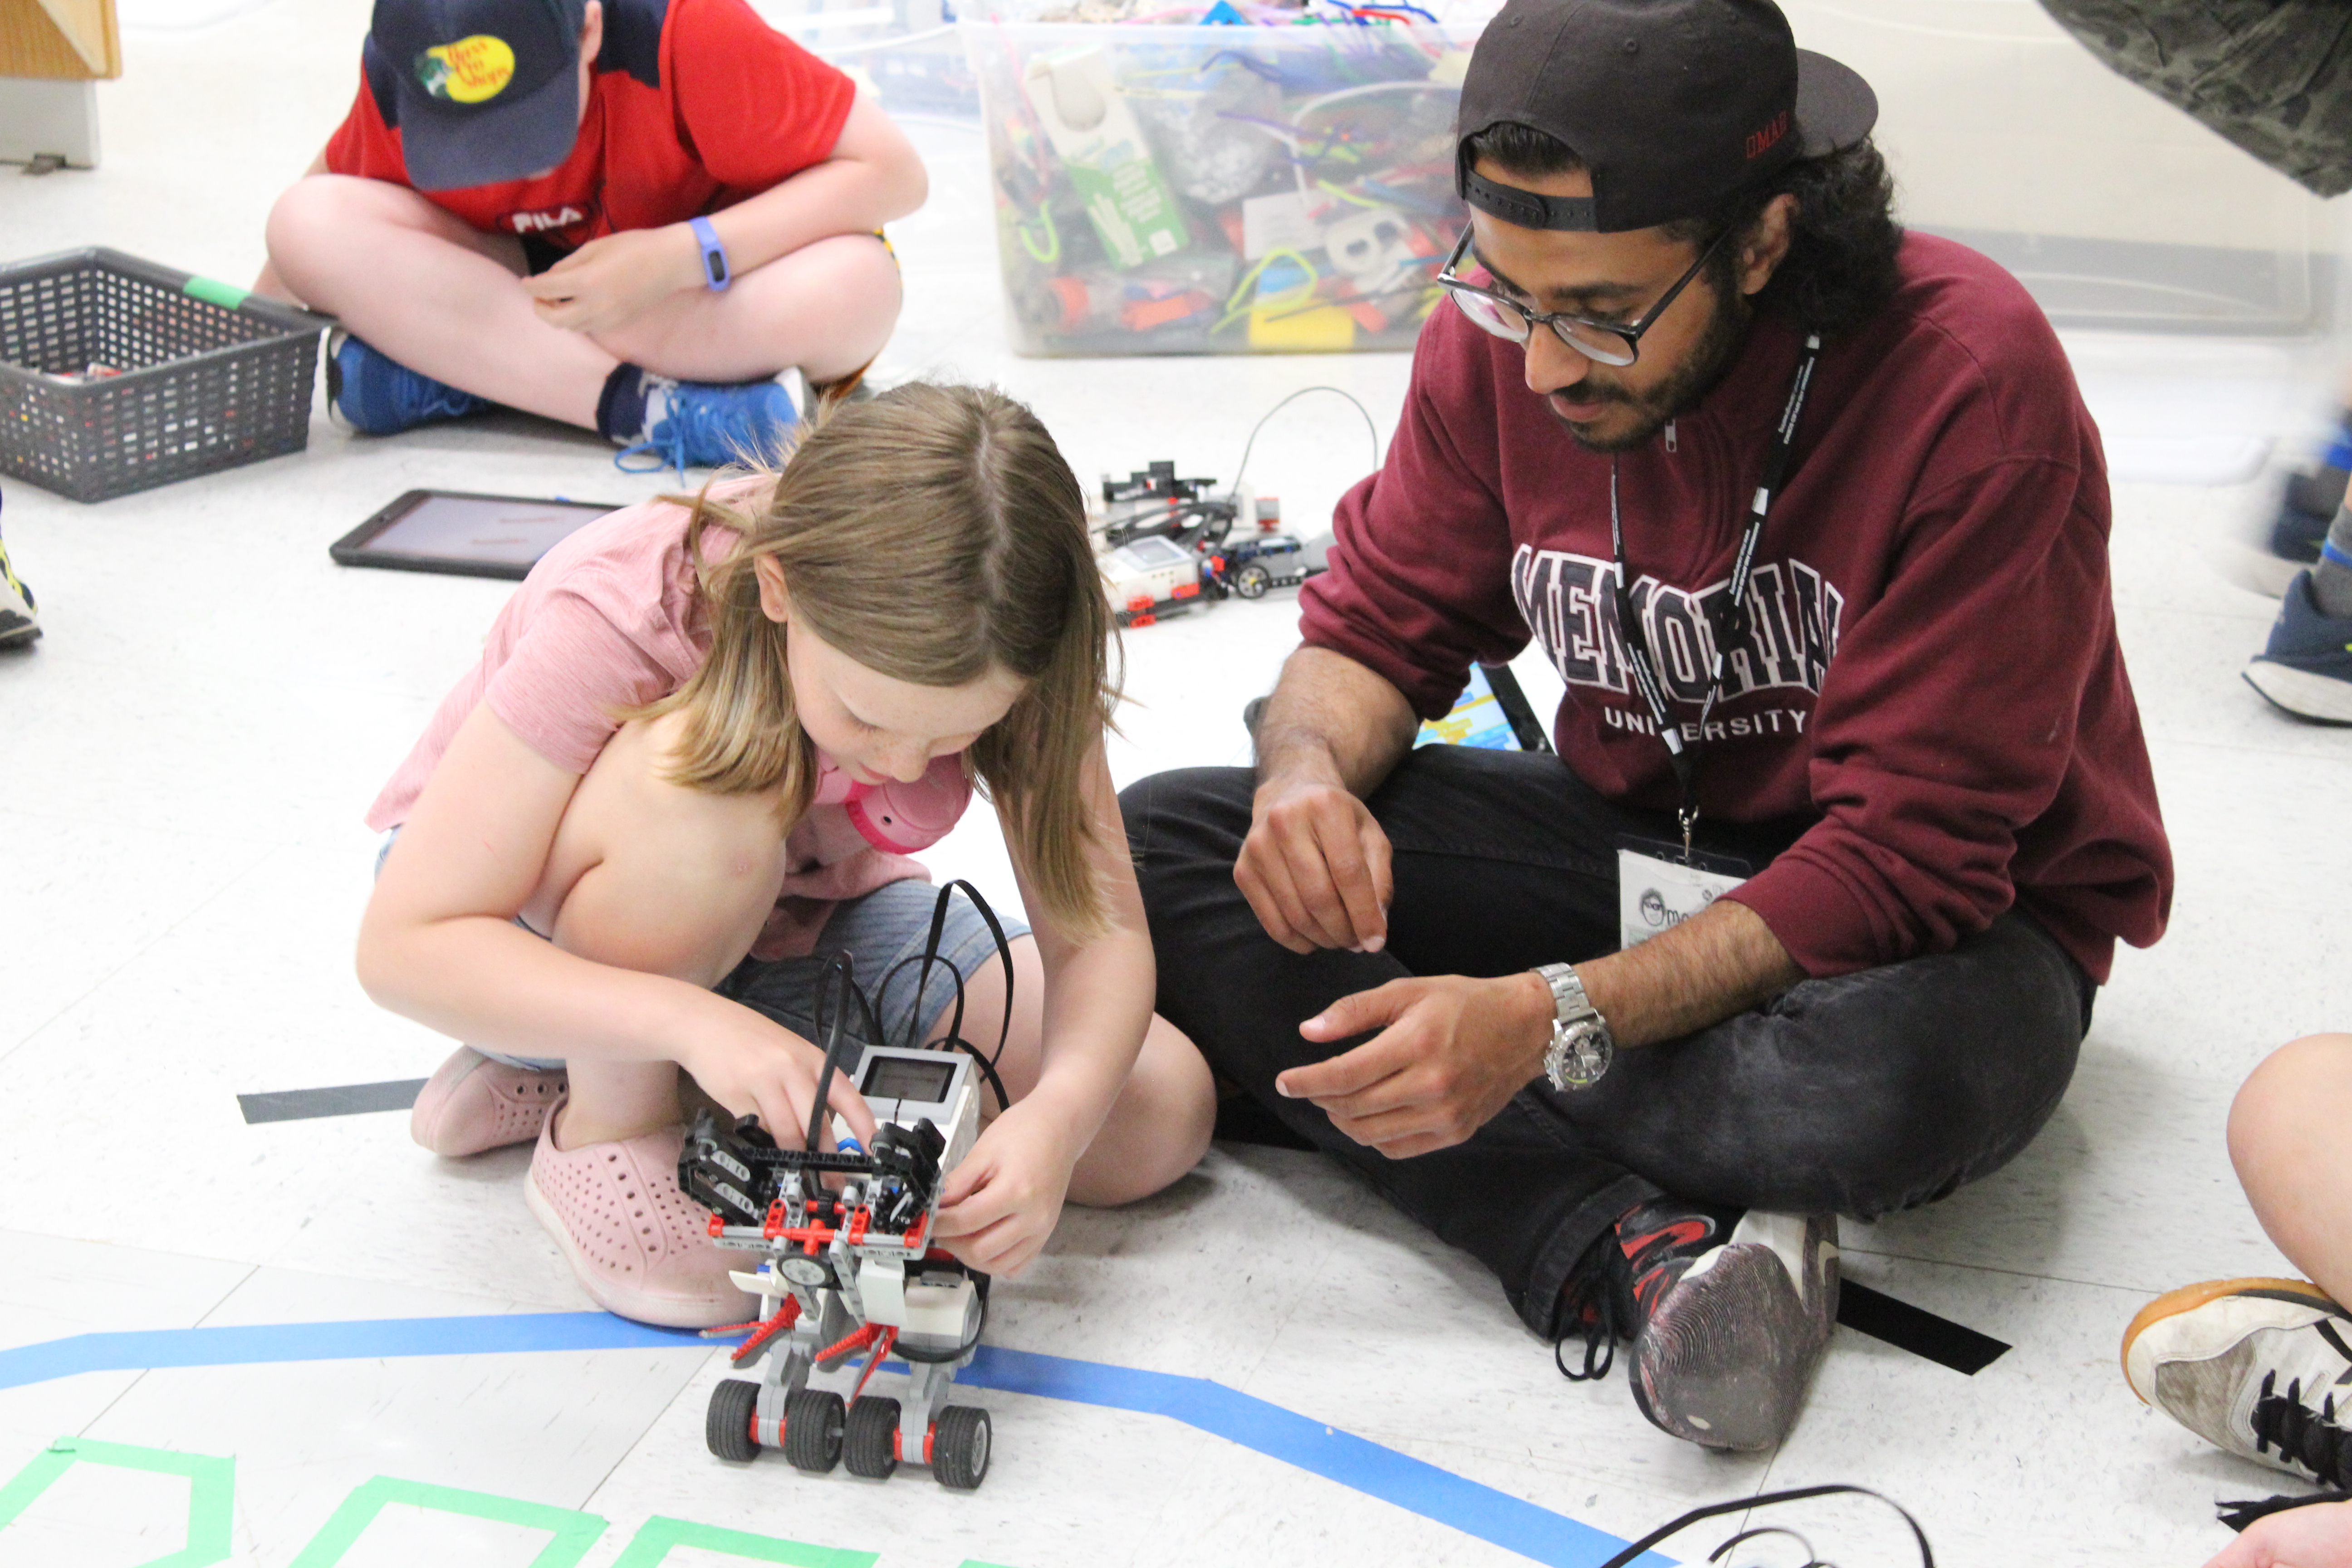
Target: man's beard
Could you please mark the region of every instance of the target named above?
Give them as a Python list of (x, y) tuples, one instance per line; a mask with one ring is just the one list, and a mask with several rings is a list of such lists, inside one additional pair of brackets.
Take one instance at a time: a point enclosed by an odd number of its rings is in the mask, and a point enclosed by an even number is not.
[(1555, 395), (1573, 403), (1613, 404), (1637, 410), (1642, 417), (1630, 431), (1601, 439), (1559, 416), (1548, 396), (1545, 403), (1580, 447), (1596, 453), (1617, 453), (1647, 443), (1664, 426), (1696, 405), (1720, 382), (1743, 346), (1752, 310), (1747, 300), (1733, 287), (1714, 289), (1716, 307), (1683, 364), (1646, 394), (1635, 394), (1620, 385), (1580, 383), (1561, 389)]

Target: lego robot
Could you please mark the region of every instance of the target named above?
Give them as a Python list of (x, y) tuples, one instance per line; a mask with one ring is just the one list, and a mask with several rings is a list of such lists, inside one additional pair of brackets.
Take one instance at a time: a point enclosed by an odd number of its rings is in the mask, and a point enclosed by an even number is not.
[(1102, 527), (1106, 546), (1115, 550), (1146, 538), (1166, 538), (1187, 549), (1212, 547), (1223, 539), (1237, 519), (1239, 509), (1237, 498), (1213, 494), (1213, 479), (1178, 479), (1173, 461), (1158, 461), (1119, 481), (1105, 476), (1101, 486), (1106, 518)]
[[(752, 1116), (725, 1128), (707, 1110), (698, 1116), (681, 1152), (678, 1178), (686, 1194), (711, 1209), (710, 1234), (720, 1247), (759, 1255), (754, 1271), (731, 1273), (736, 1285), (761, 1299), (760, 1320), (715, 1333), (751, 1331), (732, 1357), (737, 1369), (766, 1363), (760, 1380), (727, 1379), (713, 1389), (705, 1428), (709, 1450), (723, 1460), (749, 1461), (764, 1447), (781, 1447), (788, 1462), (805, 1472), (826, 1473), (839, 1461), (859, 1478), (887, 1479), (901, 1463), (925, 1463), (948, 1489), (976, 1489), (990, 1468), (992, 1426), (986, 1409), (946, 1402), (955, 1373), (975, 1357), (984, 1320), (988, 1279), (929, 1244), (944, 1177), (968, 1152), (978, 1134), (977, 1076), (986, 1059), (929, 1049), (866, 1046), (852, 1079), (878, 1118), (871, 1150), (841, 1137), (837, 1151), (780, 1148)], [(908, 1364), (907, 1388), (896, 1399), (866, 1390), (878, 1367), (893, 1355)]]

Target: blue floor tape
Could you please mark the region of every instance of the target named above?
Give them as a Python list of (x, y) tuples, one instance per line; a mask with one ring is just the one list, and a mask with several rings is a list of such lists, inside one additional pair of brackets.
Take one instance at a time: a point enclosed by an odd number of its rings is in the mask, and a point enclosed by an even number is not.
[[(1554, 1568), (1592, 1568), (1625, 1544), (1621, 1538), (1212, 1381), (984, 1345), (958, 1381), (969, 1385), (1158, 1415), (1192, 1426)], [(310, 1322), (85, 1334), (0, 1351), (0, 1390), (92, 1372), (351, 1359), (653, 1348), (709, 1350), (711, 1343), (692, 1332), (646, 1326), (597, 1311)], [(1642, 1568), (1664, 1568), (1673, 1561), (1652, 1552), (1637, 1560)]]

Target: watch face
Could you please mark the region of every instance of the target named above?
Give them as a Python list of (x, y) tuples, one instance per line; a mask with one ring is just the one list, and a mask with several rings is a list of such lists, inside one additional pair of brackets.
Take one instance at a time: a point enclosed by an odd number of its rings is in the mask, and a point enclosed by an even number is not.
[(1589, 1021), (1571, 1026), (1563, 1037), (1559, 1079), (1566, 1087), (1585, 1088), (1598, 1081), (1611, 1064), (1613, 1054), (1613, 1043), (1605, 1029)]
[(778, 1265), (779, 1271), (791, 1282), (813, 1288), (824, 1284), (830, 1277), (828, 1267), (818, 1258), (803, 1256), (787, 1258)]

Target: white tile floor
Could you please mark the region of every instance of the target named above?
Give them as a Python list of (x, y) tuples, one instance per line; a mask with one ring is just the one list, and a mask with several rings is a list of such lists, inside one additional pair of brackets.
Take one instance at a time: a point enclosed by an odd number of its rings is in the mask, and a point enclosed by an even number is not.
[[(1948, 1563), (2200, 1563), (2223, 1539), (2209, 1503), (2269, 1484), (2137, 1406), (2113, 1367), (2119, 1328), (2147, 1294), (2191, 1279), (2279, 1268), (2231, 1182), (2220, 1135), (2232, 1085), (2272, 1046), (2346, 1017), (2339, 891), (2351, 869), (2330, 809), (2348, 742), (2270, 713), (2235, 677), (2271, 607), (2213, 574), (2209, 550), (2251, 505), (2266, 439), (2307, 419), (2320, 353), (2304, 346), (2078, 339), (2078, 360), (2116, 459), (2116, 595), (2182, 871), (2173, 934), (2119, 963), (2067, 1105), (2014, 1167), (1936, 1208), (1848, 1231), (1851, 1274), (2016, 1344), (1971, 1380), (1850, 1334), (1839, 1339), (1796, 1436), (1767, 1459), (1710, 1459), (1648, 1428), (1617, 1381), (1565, 1385), (1479, 1272), (1312, 1158), (1222, 1147), (1177, 1189), (1126, 1214), (1074, 1213), (1035, 1271), (1000, 1290), (992, 1339), (1003, 1345), (1216, 1381), (1546, 1509), (1628, 1536), (1691, 1504), (1776, 1484), (1857, 1479), (1908, 1502)], [(319, 417), (307, 454), (88, 509), (11, 483), (7, 542), (41, 596), (49, 636), (0, 672), (0, 1348), (130, 1329), (580, 1309), (585, 1303), (519, 1201), (520, 1151), (452, 1163), (419, 1154), (396, 1115), (246, 1126), (236, 1093), (423, 1076), (445, 1043), (367, 1005), (351, 978), (348, 945), (369, 872), (362, 809), (472, 649), (506, 590), (497, 584), (337, 569), (326, 543), (411, 485), (631, 499), (658, 484), (615, 474), (595, 443), (514, 418), (356, 441)], [(720, 1468), (701, 1447), (702, 1400), (720, 1364), (695, 1347), (94, 1373), (0, 1388), (0, 1481), (60, 1435), (236, 1458), (235, 1562), (286, 1568), (352, 1489), (378, 1475), (591, 1511), (613, 1522), (585, 1561), (602, 1566), (654, 1515), (882, 1555), (887, 1567), (1291, 1562), (1498, 1563), (1521, 1559), (1448, 1526), (1163, 1417), (993, 1392), (1000, 1457), (980, 1494)], [(126, 79), (102, 89), (106, 168), (34, 181), (0, 169), (0, 251), (17, 257), (99, 241), (225, 279), (251, 274), (265, 204), (341, 111), (363, 0), (232, 6), (141, 0)], [(1036, 405), (1085, 476), (1167, 458), (1227, 477), (1252, 417), (1295, 387), (1328, 381), (1392, 421), (1407, 372), (1400, 356), (1124, 363), (1017, 361), (1003, 349), (977, 132), (937, 121), (916, 127), (935, 171), (931, 206), (897, 229), (912, 300), (884, 369), (991, 377)], [(1293, 632), (1273, 604), (1233, 606), (1133, 635), (1119, 777), (1244, 754), (1238, 706), (1268, 683)], [(181, 1479), (89, 1465), (70, 1471), (0, 1536), (9, 1568), (147, 1563), (176, 1543), (189, 1492)], [(1311, 531), (1371, 457), (1360, 420), (1334, 398), (1299, 404), (1260, 442), (1251, 478)], [(403, 1506), (387, 1510), (344, 1562), (521, 1564), (544, 1532)], [(929, 858), (1010, 898), (1000, 843), (979, 817)], [(1853, 1513), (1832, 1554), (1850, 1564), (1900, 1562), (1879, 1521)], [(743, 1560), (680, 1546), (670, 1563)]]

